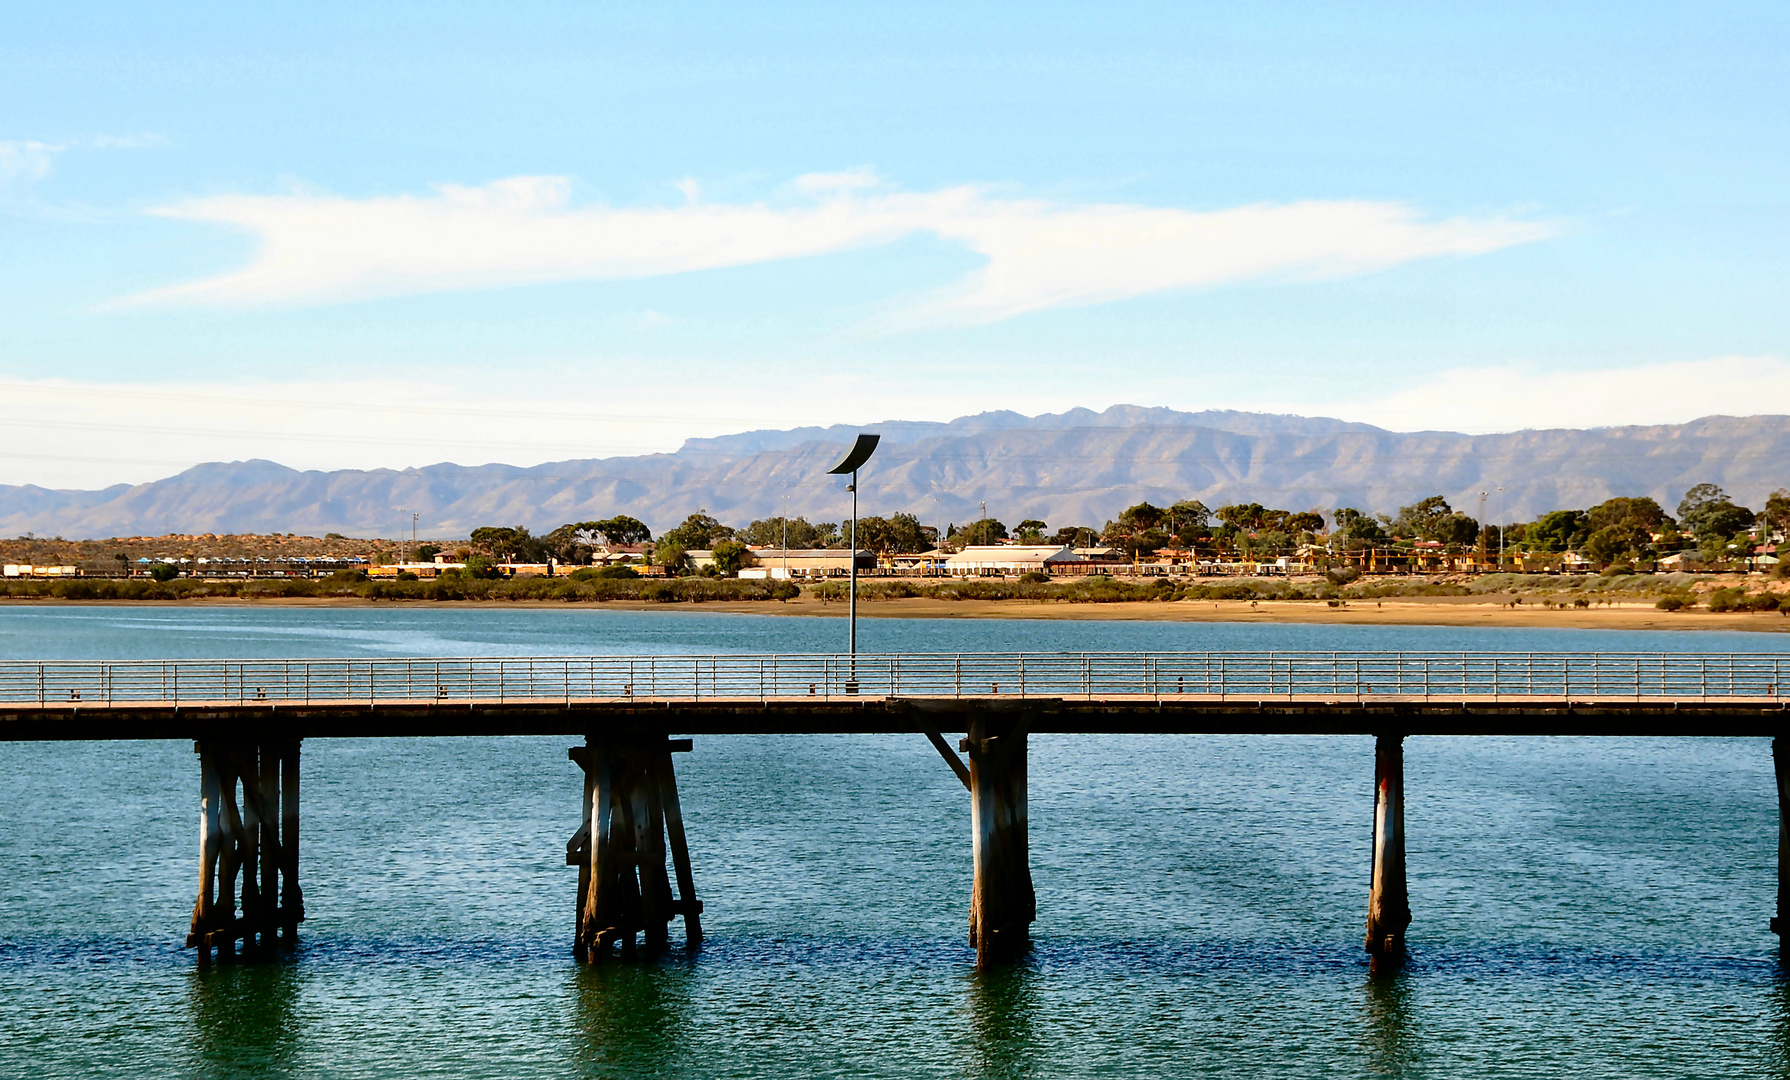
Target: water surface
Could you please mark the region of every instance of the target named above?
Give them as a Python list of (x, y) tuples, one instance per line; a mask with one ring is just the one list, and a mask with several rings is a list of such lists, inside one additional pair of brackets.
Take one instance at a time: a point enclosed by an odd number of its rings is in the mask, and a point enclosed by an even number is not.
[[(1226, 1076), (1790, 1075), (1790, 999), (1767, 922), (1775, 910), (1777, 812), (1768, 745), (1761, 740), (1411, 739), (1406, 746), (1414, 963), (1395, 980), (1369, 979), (1361, 949), (1369, 850), (1371, 743), (1355, 738), (1034, 737), (1031, 754), (1032, 856), (1040, 909), (1032, 957), (1009, 971), (978, 975), (966, 941), (968, 810), (962, 789), (924, 741), (908, 737), (703, 738), (678, 764), (708, 939), (699, 956), (583, 970), (569, 957), (575, 871), (563, 865), (563, 843), (578, 823), (579, 778), (561, 739), (308, 740), (305, 749), (304, 883), (310, 919), (289, 962), (196, 972), (182, 941), (196, 886), (196, 765), (189, 743), (0, 744), (0, 1075), (393, 1077)], [(81, 608), (0, 609), (0, 658), (470, 655), (836, 650), (842, 621), (683, 612), (448, 608)], [(881, 619), (859, 624), (866, 650), (1403, 649), (1773, 651), (1767, 634)]]

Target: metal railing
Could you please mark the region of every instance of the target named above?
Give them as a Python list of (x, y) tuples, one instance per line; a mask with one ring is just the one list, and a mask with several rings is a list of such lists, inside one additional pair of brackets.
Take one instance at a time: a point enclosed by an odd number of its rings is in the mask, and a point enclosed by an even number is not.
[(631, 700), (672, 701), (929, 697), (1168, 698), (1189, 695), (1217, 698), (1434, 699), (1576, 698), (1702, 700), (1730, 698), (1777, 698), (1785, 686), (1786, 658), (1777, 654), (1215, 652), (1207, 653), (999, 653), (826, 655), (806, 654), (472, 658), (0, 662), (0, 706), (158, 706), (430, 703), (480, 705)]

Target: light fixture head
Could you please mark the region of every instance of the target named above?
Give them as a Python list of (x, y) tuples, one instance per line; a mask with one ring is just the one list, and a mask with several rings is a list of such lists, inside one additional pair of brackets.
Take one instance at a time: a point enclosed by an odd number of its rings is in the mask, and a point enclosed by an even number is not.
[(857, 471), (870, 457), (880, 441), (880, 435), (864, 433), (860, 433), (852, 447), (838, 463), (829, 470), (829, 474), (848, 474)]

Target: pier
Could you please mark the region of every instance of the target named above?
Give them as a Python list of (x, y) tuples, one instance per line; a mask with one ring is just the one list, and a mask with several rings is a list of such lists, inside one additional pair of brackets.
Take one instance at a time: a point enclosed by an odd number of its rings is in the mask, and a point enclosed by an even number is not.
[(1374, 739), (1362, 776), (1373, 792), (1365, 946), (1375, 966), (1395, 966), (1405, 956), (1411, 923), (1405, 854), (1403, 742), (1410, 736), (1772, 737), (1780, 804), (1779, 932), (1789, 880), (1784, 789), (1790, 774), (1785, 688), (1790, 666), (1779, 655), (1399, 653), (739, 655), (293, 660), (65, 661), (0, 663), (0, 740), (191, 739), (199, 761), (199, 888), (187, 939), (200, 962), (272, 955), (295, 940), (306, 909), (300, 883), (300, 751), (304, 738), (551, 735), (579, 739), (567, 754), (582, 774), (583, 799), (565, 857), (579, 872), (571, 947), (581, 962), (666, 950), (673, 921), (682, 918), (686, 946), (700, 945), (703, 926), (673, 763), (701, 737), (761, 734), (888, 733), (926, 738), (967, 793), (971, 812), (969, 941), (983, 965), (1023, 955), (1037, 914), (1028, 854), (1026, 762), (1028, 739), (1068, 733), (1359, 735)]

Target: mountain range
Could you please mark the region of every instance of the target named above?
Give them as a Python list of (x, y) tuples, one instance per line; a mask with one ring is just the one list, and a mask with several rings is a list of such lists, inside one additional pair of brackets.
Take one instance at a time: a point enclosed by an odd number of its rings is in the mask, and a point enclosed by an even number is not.
[(973, 521), (985, 501), (988, 514), (1011, 524), (1029, 517), (1063, 525), (1099, 525), (1133, 502), (1197, 498), (1211, 506), (1240, 501), (1326, 513), (1341, 505), (1382, 513), (1435, 493), (1476, 517), (1486, 491), (1485, 517), (1518, 522), (1558, 508), (1582, 508), (1616, 495), (1650, 495), (1671, 511), (1690, 485), (1711, 481), (1754, 508), (1773, 490), (1790, 484), (1790, 416), (1708, 417), (1684, 424), (1469, 435), (1442, 431), (1398, 432), (1329, 418), (1117, 406), (1037, 416), (995, 411), (944, 422), (897, 421), (867, 426), (764, 430), (688, 441), (675, 453), (552, 462), (532, 467), (442, 464), (404, 469), (301, 471), (263, 460), (203, 464), (158, 481), (88, 491), (0, 485), (0, 535), (114, 536), (179, 533), (292, 532), (390, 536), (408, 532), (413, 510), (431, 537), (459, 538), (481, 524), (522, 525), (536, 529), (627, 513), (662, 531), (700, 508), (733, 525), (778, 514), (837, 521), (850, 512), (843, 478), (825, 474), (859, 430), (879, 432), (884, 440), (859, 480), (861, 514), (909, 512), (934, 525)]

